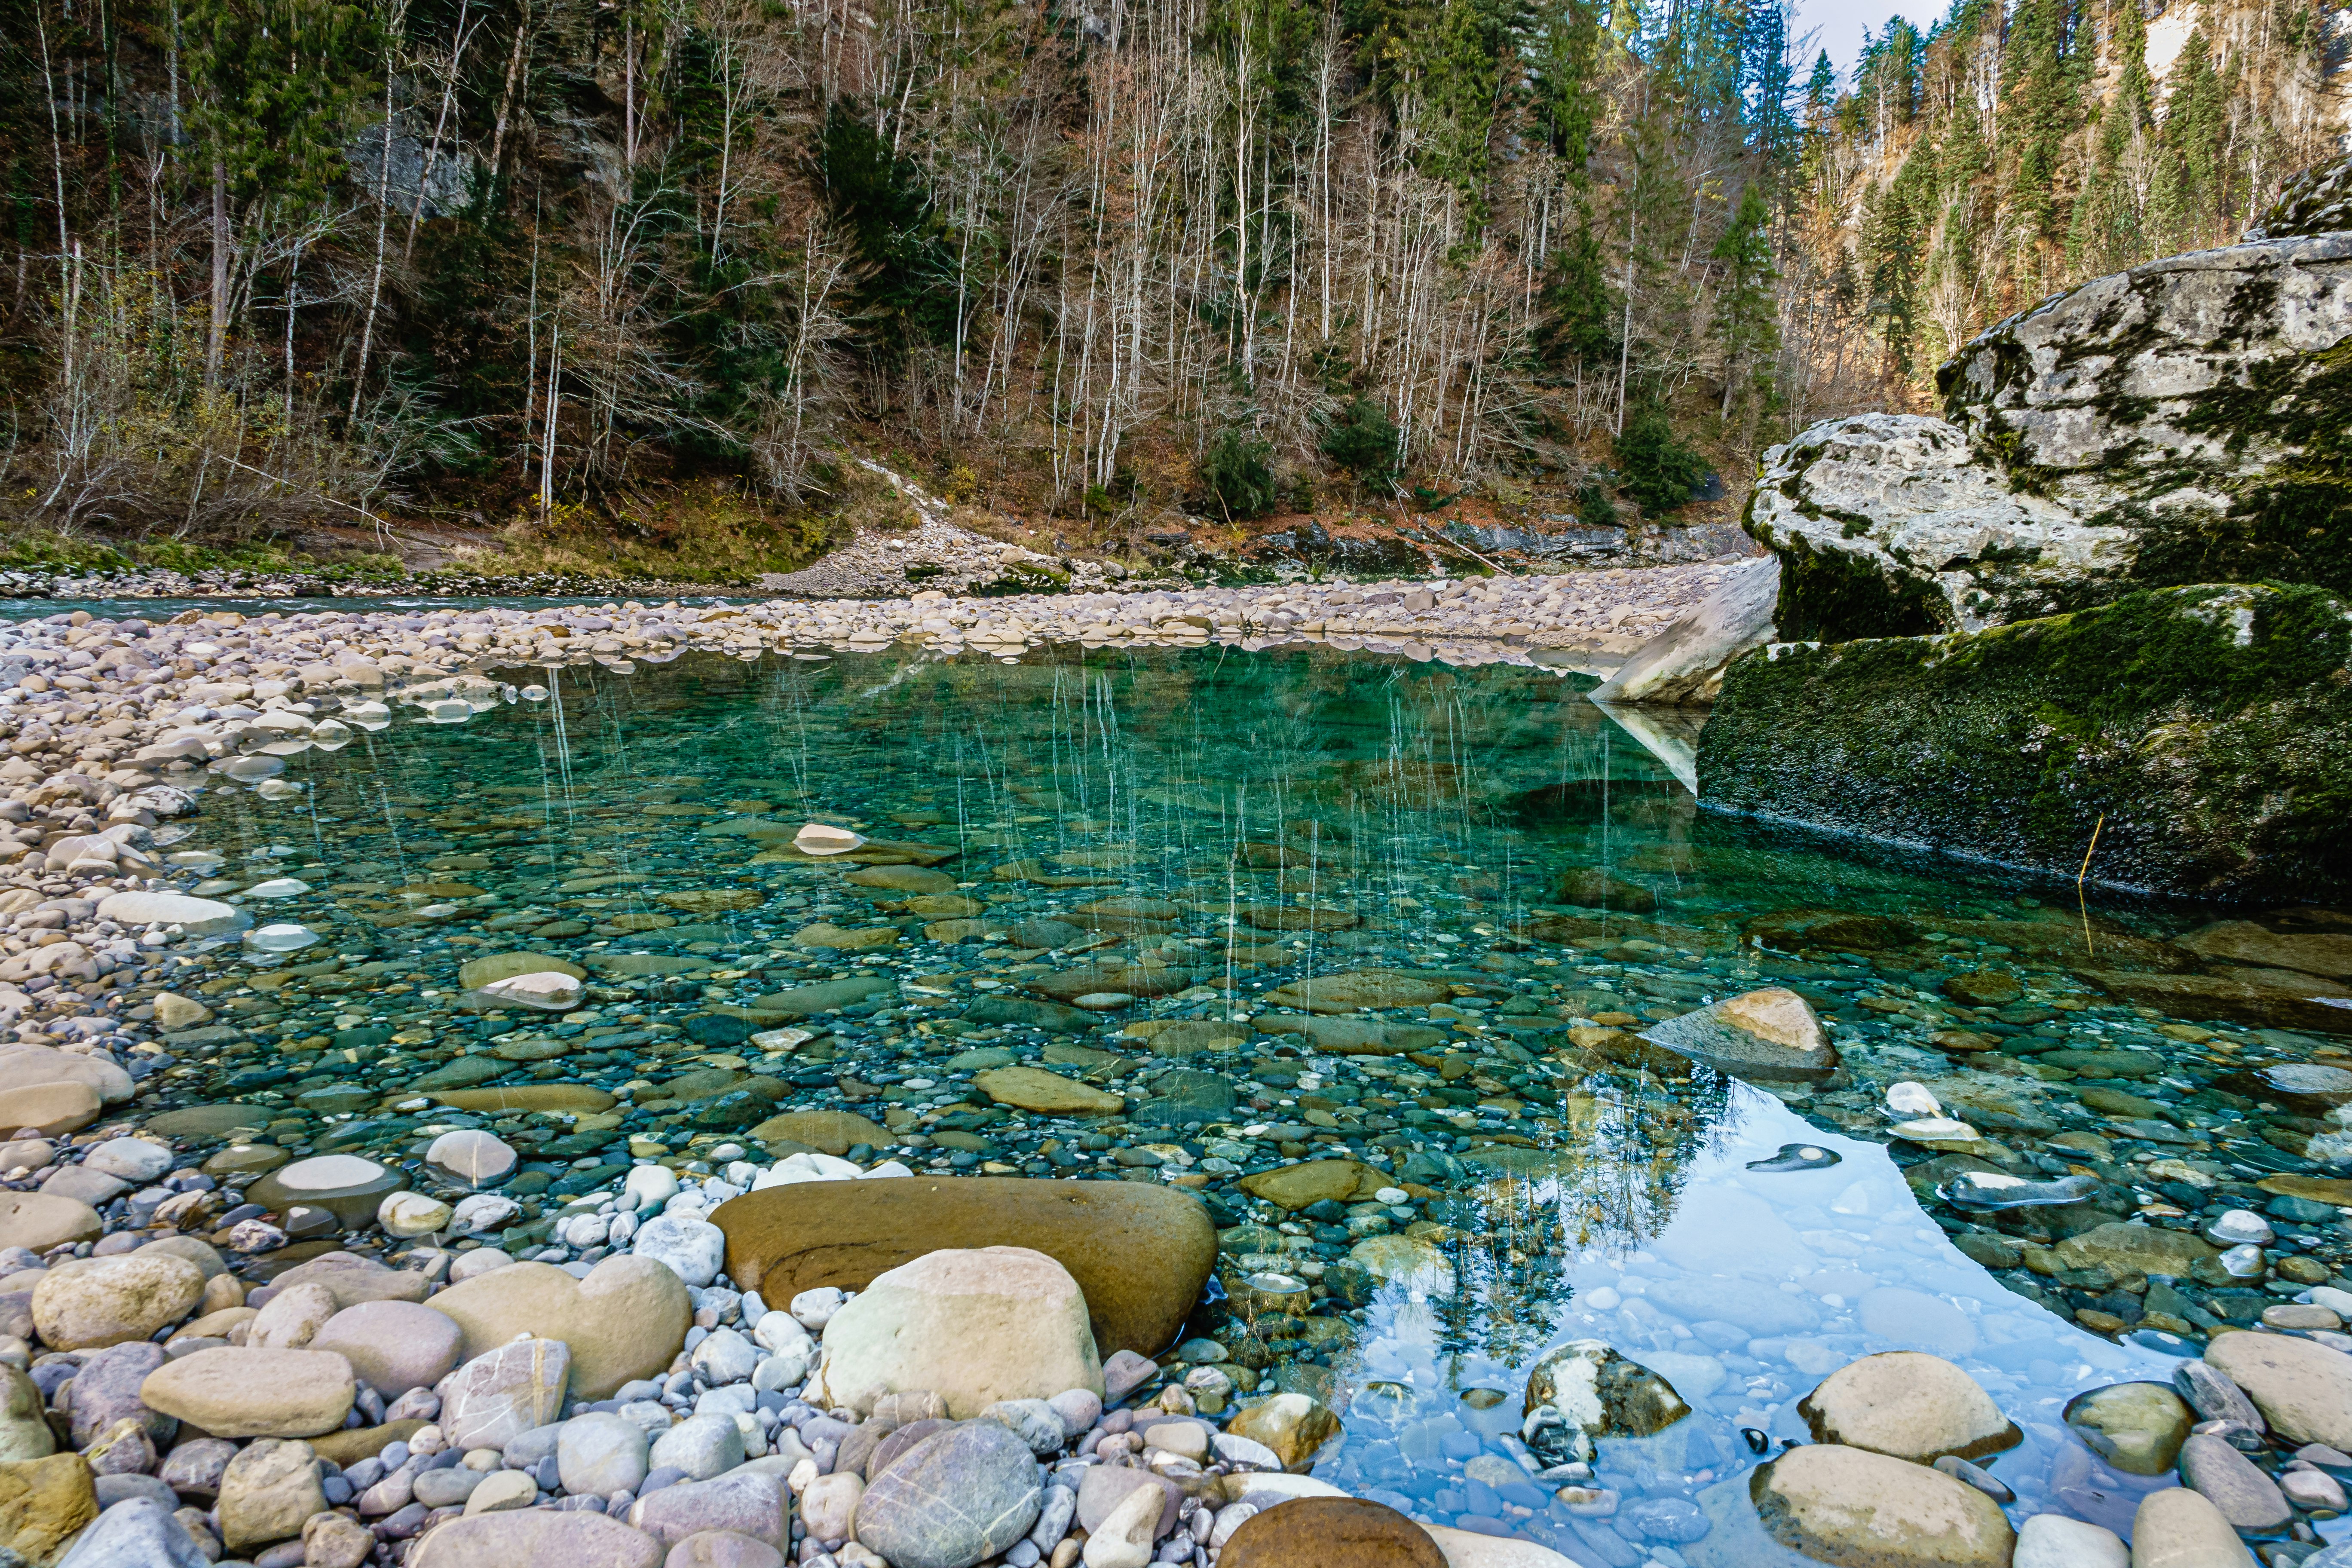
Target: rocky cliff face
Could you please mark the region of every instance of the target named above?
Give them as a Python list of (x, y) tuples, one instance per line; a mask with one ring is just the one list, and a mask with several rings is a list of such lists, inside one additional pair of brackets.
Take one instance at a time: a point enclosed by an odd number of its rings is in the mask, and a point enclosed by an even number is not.
[(1781, 637), (1828, 640), (1973, 629), (2098, 605), (2138, 587), (2273, 580), (2352, 591), (2352, 158), (2299, 179), (2241, 245), (2158, 260), (2054, 297), (1981, 334), (1939, 371), (1946, 418), (1873, 414), (1826, 423), (1769, 452), (1746, 521), (1751, 534), (1782, 556), (1784, 574), (1777, 622)]

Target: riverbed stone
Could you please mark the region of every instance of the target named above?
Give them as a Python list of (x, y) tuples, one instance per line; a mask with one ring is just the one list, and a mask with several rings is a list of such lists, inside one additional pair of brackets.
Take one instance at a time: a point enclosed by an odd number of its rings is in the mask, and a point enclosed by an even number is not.
[(2275, 1435), (2293, 1446), (2318, 1442), (2343, 1451), (2352, 1451), (2352, 1357), (2308, 1340), (2278, 1334), (2231, 1332), (2215, 1335), (2205, 1349), (2204, 1363), (2230, 1378), (2255, 1405)]
[(2148, 1493), (2137, 1505), (2132, 1521), (2131, 1568), (2253, 1568), (2253, 1559), (2236, 1531), (2211, 1501), (2186, 1486), (2166, 1488)]
[(693, 1480), (706, 1480), (728, 1472), (745, 1461), (745, 1447), (741, 1431), (730, 1414), (712, 1412), (692, 1415), (656, 1436), (649, 1450), (648, 1462), (653, 1469), (675, 1469)]
[(1286, 1165), (1247, 1176), (1239, 1184), (1244, 1191), (1294, 1213), (1320, 1201), (1349, 1202), (1370, 1188), (1387, 1184), (1389, 1178), (1361, 1162), (1350, 1159), (1323, 1159)]
[(1218, 1560), (1221, 1568), (1302, 1568), (1345, 1563), (1353, 1568), (1448, 1568), (1447, 1559), (1427, 1531), (1410, 1518), (1383, 1504), (1367, 1500), (1304, 1498), (1264, 1510), (1244, 1521), (1225, 1542)]
[(58, 1451), (56, 1436), (45, 1418), (43, 1395), (28, 1375), (14, 1366), (0, 1363), (0, 1463), (43, 1458)]
[(263, 1438), (242, 1449), (224, 1469), (216, 1507), (224, 1544), (237, 1552), (299, 1535), (306, 1521), (329, 1506), (321, 1487), (320, 1466), (309, 1444), (300, 1441)]
[(1604, 1340), (1575, 1340), (1549, 1352), (1531, 1370), (1525, 1395), (1526, 1427), (1530, 1444), (1550, 1462), (1591, 1458), (1593, 1439), (1650, 1437), (1689, 1415), (1690, 1407), (1664, 1376), (1614, 1351)]
[(108, 1140), (90, 1148), (84, 1156), (83, 1166), (134, 1184), (154, 1181), (171, 1168), (173, 1157), (170, 1148), (142, 1138), (123, 1137)]
[(864, 1289), (876, 1277), (943, 1247), (1013, 1247), (1042, 1252), (1066, 1269), (1082, 1290), (1098, 1352), (1155, 1353), (1172, 1342), (1215, 1265), (1216, 1231), (1198, 1200), (1175, 1188), (1131, 1183), (1083, 1183), (992, 1177), (950, 1179), (921, 1176), (912, 1179), (795, 1184), (749, 1194), (720, 1205), (711, 1219), (727, 1237), (726, 1270), (738, 1286), (782, 1302), (815, 1289)]
[(2107, 1385), (2075, 1396), (2064, 1408), (2063, 1419), (2092, 1450), (2125, 1474), (2159, 1476), (2171, 1469), (2198, 1417), (2168, 1385), (2149, 1382), (2132, 1382)]
[(0, 1546), (13, 1551), (27, 1563), (38, 1565), (57, 1563), (64, 1542), (88, 1525), (98, 1514), (91, 1471), (79, 1454), (63, 1453), (42, 1458), (0, 1463)]
[(132, 1497), (105, 1508), (60, 1563), (60, 1568), (209, 1568), (212, 1560), (169, 1505), (155, 1497)]
[(1744, 993), (1643, 1030), (1642, 1037), (1725, 1074), (1780, 1081), (1820, 1082), (1837, 1069), (1839, 1056), (1811, 1007), (1796, 993), (1782, 987)]
[(105, 1054), (87, 1055), (46, 1045), (12, 1042), (0, 1045), (0, 1090), (58, 1082), (79, 1082), (93, 1089), (106, 1105), (116, 1105), (131, 1100), (135, 1086), (128, 1072)]
[(1035, 1523), (1043, 1500), (1043, 1475), (1026, 1446), (1008, 1429), (991, 1421), (959, 1424), (923, 1440), (873, 1481), (860, 1498), (856, 1512), (856, 1539), (897, 1568), (970, 1568), (1007, 1550)]
[(388, 1268), (371, 1258), (345, 1251), (330, 1251), (310, 1258), (276, 1277), (273, 1282), (282, 1289), (308, 1283), (320, 1284), (330, 1290), (341, 1309), (368, 1300), (423, 1301), (432, 1283), (420, 1269)]
[(701, 1531), (682, 1540), (670, 1549), (663, 1568), (785, 1568), (786, 1559), (779, 1549), (755, 1538), (730, 1531)]
[(0, 1192), (0, 1247), (20, 1247), (35, 1252), (46, 1252), (57, 1247), (95, 1239), (103, 1232), (103, 1219), (89, 1205), (74, 1199), (36, 1192)]
[(476, 957), (460, 965), (458, 972), (459, 985), (467, 990), (477, 990), (498, 982), (529, 974), (547, 973), (561, 974), (576, 981), (586, 979), (587, 972), (577, 964), (558, 955), (527, 951), (511, 951)]
[(516, 1263), (468, 1279), (432, 1297), (431, 1307), (456, 1321), (464, 1334), (463, 1353), (470, 1358), (485, 1353), (522, 1333), (537, 1333), (570, 1347), (572, 1390), (578, 1398), (606, 1399), (625, 1382), (663, 1373), (683, 1343), (694, 1312), (685, 1284), (671, 1268), (652, 1259), (621, 1254), (600, 1261), (583, 1279), (545, 1263)]
[(280, 1288), (248, 1322), (244, 1343), (257, 1348), (284, 1349), (308, 1349), (314, 1335), (338, 1310), (332, 1292), (321, 1284), (307, 1283)]
[(182, 1321), (203, 1297), (205, 1278), (193, 1263), (165, 1255), (128, 1255), (67, 1261), (53, 1267), (32, 1291), (32, 1316), (45, 1345), (61, 1351), (95, 1349), (151, 1336), (158, 1329)]
[(1450, 994), (1444, 982), (1390, 971), (1366, 970), (1289, 981), (1265, 994), (1263, 1005), (1275, 1009), (1290, 1009), (1324, 1014), (1349, 1015), (1361, 1008), (1379, 1009), (1425, 1005), (1448, 999)]
[(435, 1385), (457, 1364), (465, 1335), (453, 1318), (429, 1305), (399, 1301), (362, 1302), (333, 1313), (311, 1337), (308, 1348), (341, 1353), (350, 1362), (358, 1379), (389, 1400), (413, 1388)]
[(1983, 1493), (1932, 1468), (1846, 1445), (1819, 1443), (1798, 1447), (1751, 1471), (1748, 1493), (1766, 1531), (1783, 1545), (1835, 1568), (2011, 1568), (2014, 1533), (2000, 1506)]
[(607, 1496), (621, 1489), (635, 1492), (647, 1475), (649, 1440), (645, 1426), (608, 1412), (588, 1412), (565, 1422), (558, 1435), (556, 1451), (559, 1476), (566, 1492)]
[(78, 1131), (96, 1121), (104, 1104), (97, 1090), (81, 1082), (43, 1082), (0, 1089), (0, 1126), (11, 1129), (34, 1129), (41, 1137), (56, 1137)]
[(601, 1513), (529, 1509), (499, 1511), (454, 1520), (430, 1531), (407, 1559), (408, 1568), (518, 1568), (523, 1564), (560, 1564), (563, 1568), (662, 1568), (666, 1551), (660, 1540)]
[(1273, 1453), (1286, 1470), (1304, 1474), (1321, 1447), (1340, 1431), (1338, 1417), (1318, 1398), (1296, 1391), (1277, 1393), (1243, 1406), (1226, 1420), (1225, 1433), (1259, 1444)]
[(761, 1470), (736, 1469), (711, 1479), (687, 1481), (662, 1488), (639, 1500), (629, 1510), (628, 1522), (672, 1546), (705, 1531), (725, 1530), (780, 1547), (787, 1542), (791, 1509), (782, 1477)]
[(2275, 1481), (2219, 1435), (2199, 1434), (2190, 1436), (2180, 1447), (2179, 1465), (2181, 1482), (2209, 1500), (2235, 1530), (2242, 1533), (2258, 1533), (2280, 1528), (2292, 1517), (2292, 1510)]
[(793, 1142), (838, 1158), (860, 1144), (879, 1148), (896, 1142), (888, 1129), (854, 1111), (821, 1109), (786, 1111), (754, 1125), (744, 1136), (758, 1143)]
[(1861, 1358), (1832, 1373), (1798, 1405), (1816, 1443), (1837, 1443), (1924, 1464), (1948, 1454), (1971, 1460), (2017, 1446), (2023, 1436), (1971, 1377), (1943, 1358), (1915, 1352), (1889, 1352)]
[(350, 1363), (339, 1354), (304, 1350), (277, 1350), (228, 1346), (203, 1349), (163, 1364), (143, 1380), (139, 1396), (151, 1408), (223, 1437), (308, 1437), (339, 1429), (351, 1408), (357, 1387)]
[(717, 1226), (692, 1214), (665, 1214), (641, 1224), (630, 1243), (634, 1255), (666, 1265), (688, 1286), (698, 1289), (711, 1285), (723, 1265), (726, 1237)]
[(2055, 1513), (2038, 1513), (2028, 1518), (2020, 1527), (2011, 1568), (2131, 1568), (2131, 1550), (2114, 1531), (2099, 1525)]
[(2110, 1222), (2062, 1239), (2053, 1249), (2061, 1267), (2072, 1269), (2103, 1268), (2119, 1279), (2135, 1273), (2187, 1279), (2199, 1261), (2219, 1256), (2219, 1249), (2189, 1233), (2124, 1222)]
[(338, 1153), (294, 1161), (264, 1176), (248, 1190), (248, 1199), (279, 1214), (297, 1203), (329, 1210), (346, 1229), (362, 1227), (373, 1218), (382, 1199), (404, 1186), (404, 1176), (377, 1162), (356, 1154)]
[(877, 1277), (826, 1324), (817, 1380), (826, 1403), (868, 1408), (880, 1394), (910, 1390), (934, 1390), (958, 1420), (968, 1420), (999, 1399), (1049, 1398), (1070, 1388), (1103, 1389), (1103, 1374), (1083, 1295), (1069, 1272), (1047, 1255), (1022, 1247), (937, 1250)]
[(427, 1148), (425, 1158), (428, 1168), (444, 1182), (468, 1192), (484, 1191), (508, 1181), (519, 1167), (519, 1156), (513, 1147), (493, 1134), (478, 1129), (463, 1129), (439, 1135)]
[(176, 1418), (152, 1409), (140, 1396), (145, 1378), (166, 1362), (163, 1347), (147, 1341), (127, 1342), (89, 1355), (83, 1362), (73, 1384), (71, 1436), (75, 1447), (86, 1447), (119, 1421), (127, 1417), (139, 1419), (159, 1447), (168, 1444), (177, 1428)]
[(1118, 1114), (1125, 1109), (1124, 1098), (1038, 1068), (1015, 1066), (983, 1071), (973, 1076), (973, 1086), (999, 1103), (1042, 1114), (1060, 1116), (1103, 1116)]
[(500, 1448), (523, 1432), (552, 1423), (560, 1414), (569, 1377), (572, 1356), (564, 1341), (526, 1336), (467, 1360), (441, 1389), (443, 1403), (439, 1422), (451, 1446), (463, 1449)]

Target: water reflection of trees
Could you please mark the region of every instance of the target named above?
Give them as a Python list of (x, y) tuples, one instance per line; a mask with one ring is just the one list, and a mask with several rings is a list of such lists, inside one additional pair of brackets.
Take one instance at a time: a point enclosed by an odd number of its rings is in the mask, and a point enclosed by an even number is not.
[(1640, 1068), (1612, 1068), (1589, 1074), (1564, 1091), (1556, 1109), (1561, 1130), (1556, 1145), (1540, 1150), (1480, 1150), (1470, 1161), (1485, 1173), (1452, 1199), (1449, 1249), (1458, 1277), (1455, 1295), (1438, 1304), (1442, 1352), (1476, 1352), (1506, 1364), (1523, 1364), (1550, 1343), (1559, 1310), (1571, 1298), (1562, 1273), (1578, 1251), (1625, 1252), (1643, 1247), (1672, 1223), (1696, 1161), (1727, 1143), (1738, 1127), (1727, 1079), (1699, 1068), (1690, 1079), (1669, 1080)]

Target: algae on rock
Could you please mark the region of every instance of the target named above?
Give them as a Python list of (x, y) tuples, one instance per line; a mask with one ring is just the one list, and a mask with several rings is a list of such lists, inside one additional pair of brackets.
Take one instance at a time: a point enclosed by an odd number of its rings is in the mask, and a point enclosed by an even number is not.
[(2132, 594), (2103, 606), (1974, 633), (1818, 645), (1774, 645), (1735, 662), (1699, 747), (1700, 795), (1707, 806), (2074, 878), (2097, 827), (2089, 876), (2101, 883), (2183, 896), (2324, 901), (2352, 895), (2352, 602), (2312, 585), (2206, 584)]

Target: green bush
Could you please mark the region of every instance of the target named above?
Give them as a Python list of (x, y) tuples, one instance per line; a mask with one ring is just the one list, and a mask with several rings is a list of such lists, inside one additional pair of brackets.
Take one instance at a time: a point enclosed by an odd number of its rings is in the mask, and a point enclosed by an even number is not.
[(1271, 447), (1239, 427), (1227, 427), (1217, 434), (1201, 461), (1200, 473), (1206, 494), (1229, 522), (1260, 517), (1272, 510), (1276, 502), (1277, 488), (1271, 466)]
[(1329, 426), (1321, 441), (1321, 450), (1334, 462), (1354, 473), (1360, 481), (1386, 479), (1395, 474), (1399, 455), (1399, 432), (1376, 400), (1359, 395), (1352, 399), (1343, 415)]
[(1618, 521), (1616, 510), (1606, 488), (1598, 477), (1589, 477), (1578, 494), (1579, 521), (1586, 527), (1612, 527)]
[(1621, 489), (1650, 515), (1671, 511), (1687, 502), (1705, 479), (1706, 466), (1701, 456), (1675, 437), (1664, 401), (1646, 396), (1632, 409), (1624, 428), (1615, 440), (1615, 454), (1622, 473)]

